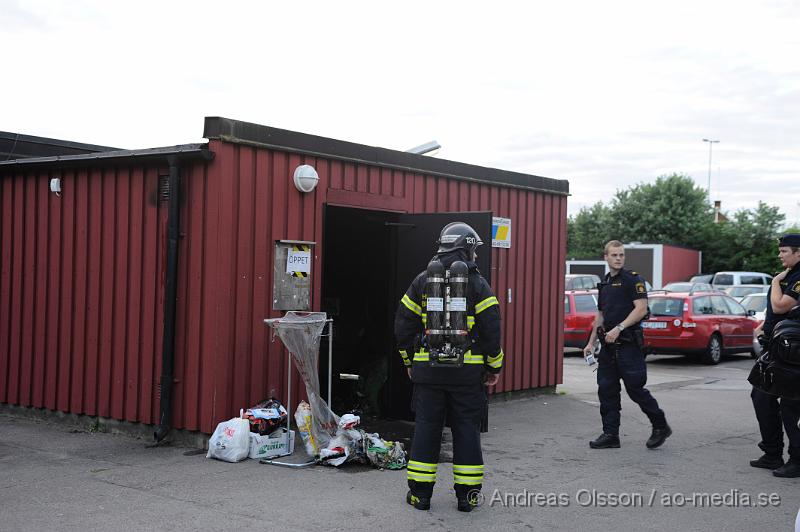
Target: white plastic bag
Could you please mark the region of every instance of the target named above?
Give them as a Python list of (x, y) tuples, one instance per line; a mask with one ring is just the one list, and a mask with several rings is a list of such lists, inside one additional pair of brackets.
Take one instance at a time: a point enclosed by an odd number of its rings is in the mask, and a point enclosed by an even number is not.
[(238, 462), (247, 458), (249, 452), (250, 438), (250, 427), (249, 420), (238, 417), (218, 424), (209, 441), (208, 448), (207, 458), (214, 458), (228, 462)]

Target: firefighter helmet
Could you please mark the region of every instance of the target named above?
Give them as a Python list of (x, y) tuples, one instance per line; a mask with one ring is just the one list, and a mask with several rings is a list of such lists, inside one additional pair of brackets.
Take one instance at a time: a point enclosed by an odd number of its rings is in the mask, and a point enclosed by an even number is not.
[(484, 244), (475, 230), (470, 226), (463, 222), (453, 222), (446, 225), (442, 230), (439, 238), (437, 242), (439, 246), (438, 251), (440, 253), (452, 251), (458, 249), (464, 249), (468, 254), (471, 261), (474, 257), (474, 254), (478, 246)]

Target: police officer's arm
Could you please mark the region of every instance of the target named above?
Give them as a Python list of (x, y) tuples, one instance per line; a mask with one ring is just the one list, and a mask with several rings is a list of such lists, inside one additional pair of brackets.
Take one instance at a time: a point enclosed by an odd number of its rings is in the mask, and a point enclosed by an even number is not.
[(399, 303), (395, 318), (394, 327), (396, 342), (405, 367), (410, 368), (413, 360), (415, 345), (420, 335), (423, 331), (421, 302), (420, 277), (417, 277), (408, 289)]
[(611, 343), (615, 342), (621, 333), (623, 329), (629, 327), (638, 323), (647, 315), (648, 307), (646, 298), (642, 299), (633, 300), (634, 308), (624, 320), (616, 327), (615, 327), (606, 333), (606, 342)]
[(604, 322), (602, 312), (598, 310), (595, 317), (589, 339), (586, 345), (583, 350), (584, 357), (589, 356), (594, 350), (594, 345), (597, 339), (597, 328), (602, 326)]
[(774, 314), (785, 314), (798, 304), (798, 298), (800, 298), (800, 280), (791, 280), (784, 291), (779, 283), (786, 277), (791, 269), (787, 269), (774, 277), (771, 284), (770, 297), (770, 301)]

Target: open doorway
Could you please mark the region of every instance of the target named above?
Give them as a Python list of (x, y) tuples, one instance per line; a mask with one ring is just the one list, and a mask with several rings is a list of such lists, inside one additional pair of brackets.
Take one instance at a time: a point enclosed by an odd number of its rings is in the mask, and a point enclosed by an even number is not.
[[(414, 277), (424, 269), (436, 250), (435, 243), (443, 226), (452, 221), (463, 221), (471, 225), (486, 243), (483, 252), (478, 254), (478, 266), (486, 278), (491, 278), (491, 212), (416, 214), (406, 214), (326, 205), (324, 211), (324, 227), (322, 297), (322, 308), (334, 321), (332, 400), (334, 411), (338, 413), (359, 410), (368, 420), (413, 420), (411, 409), (412, 386), (395, 346), (393, 328), (395, 311), (403, 294)], [(327, 357), (321, 356), (319, 374), (327, 376)], [(340, 374), (359, 375), (358, 380), (340, 380)], [(321, 378), (323, 397), (327, 395), (327, 377)], [(327, 352), (327, 345), (323, 342), (321, 353)]]

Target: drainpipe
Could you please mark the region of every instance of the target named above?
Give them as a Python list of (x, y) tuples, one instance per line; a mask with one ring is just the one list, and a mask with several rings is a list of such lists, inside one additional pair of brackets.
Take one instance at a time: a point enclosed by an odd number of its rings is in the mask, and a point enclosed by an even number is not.
[(169, 198), (167, 228), (167, 262), (164, 310), (164, 330), (162, 352), (162, 373), (160, 381), (160, 408), (159, 423), (154, 433), (155, 443), (161, 442), (171, 430), (172, 406), (174, 375), (175, 332), (177, 297), (178, 251), (180, 205), (180, 169), (177, 155), (172, 155), (167, 158), (169, 165)]

